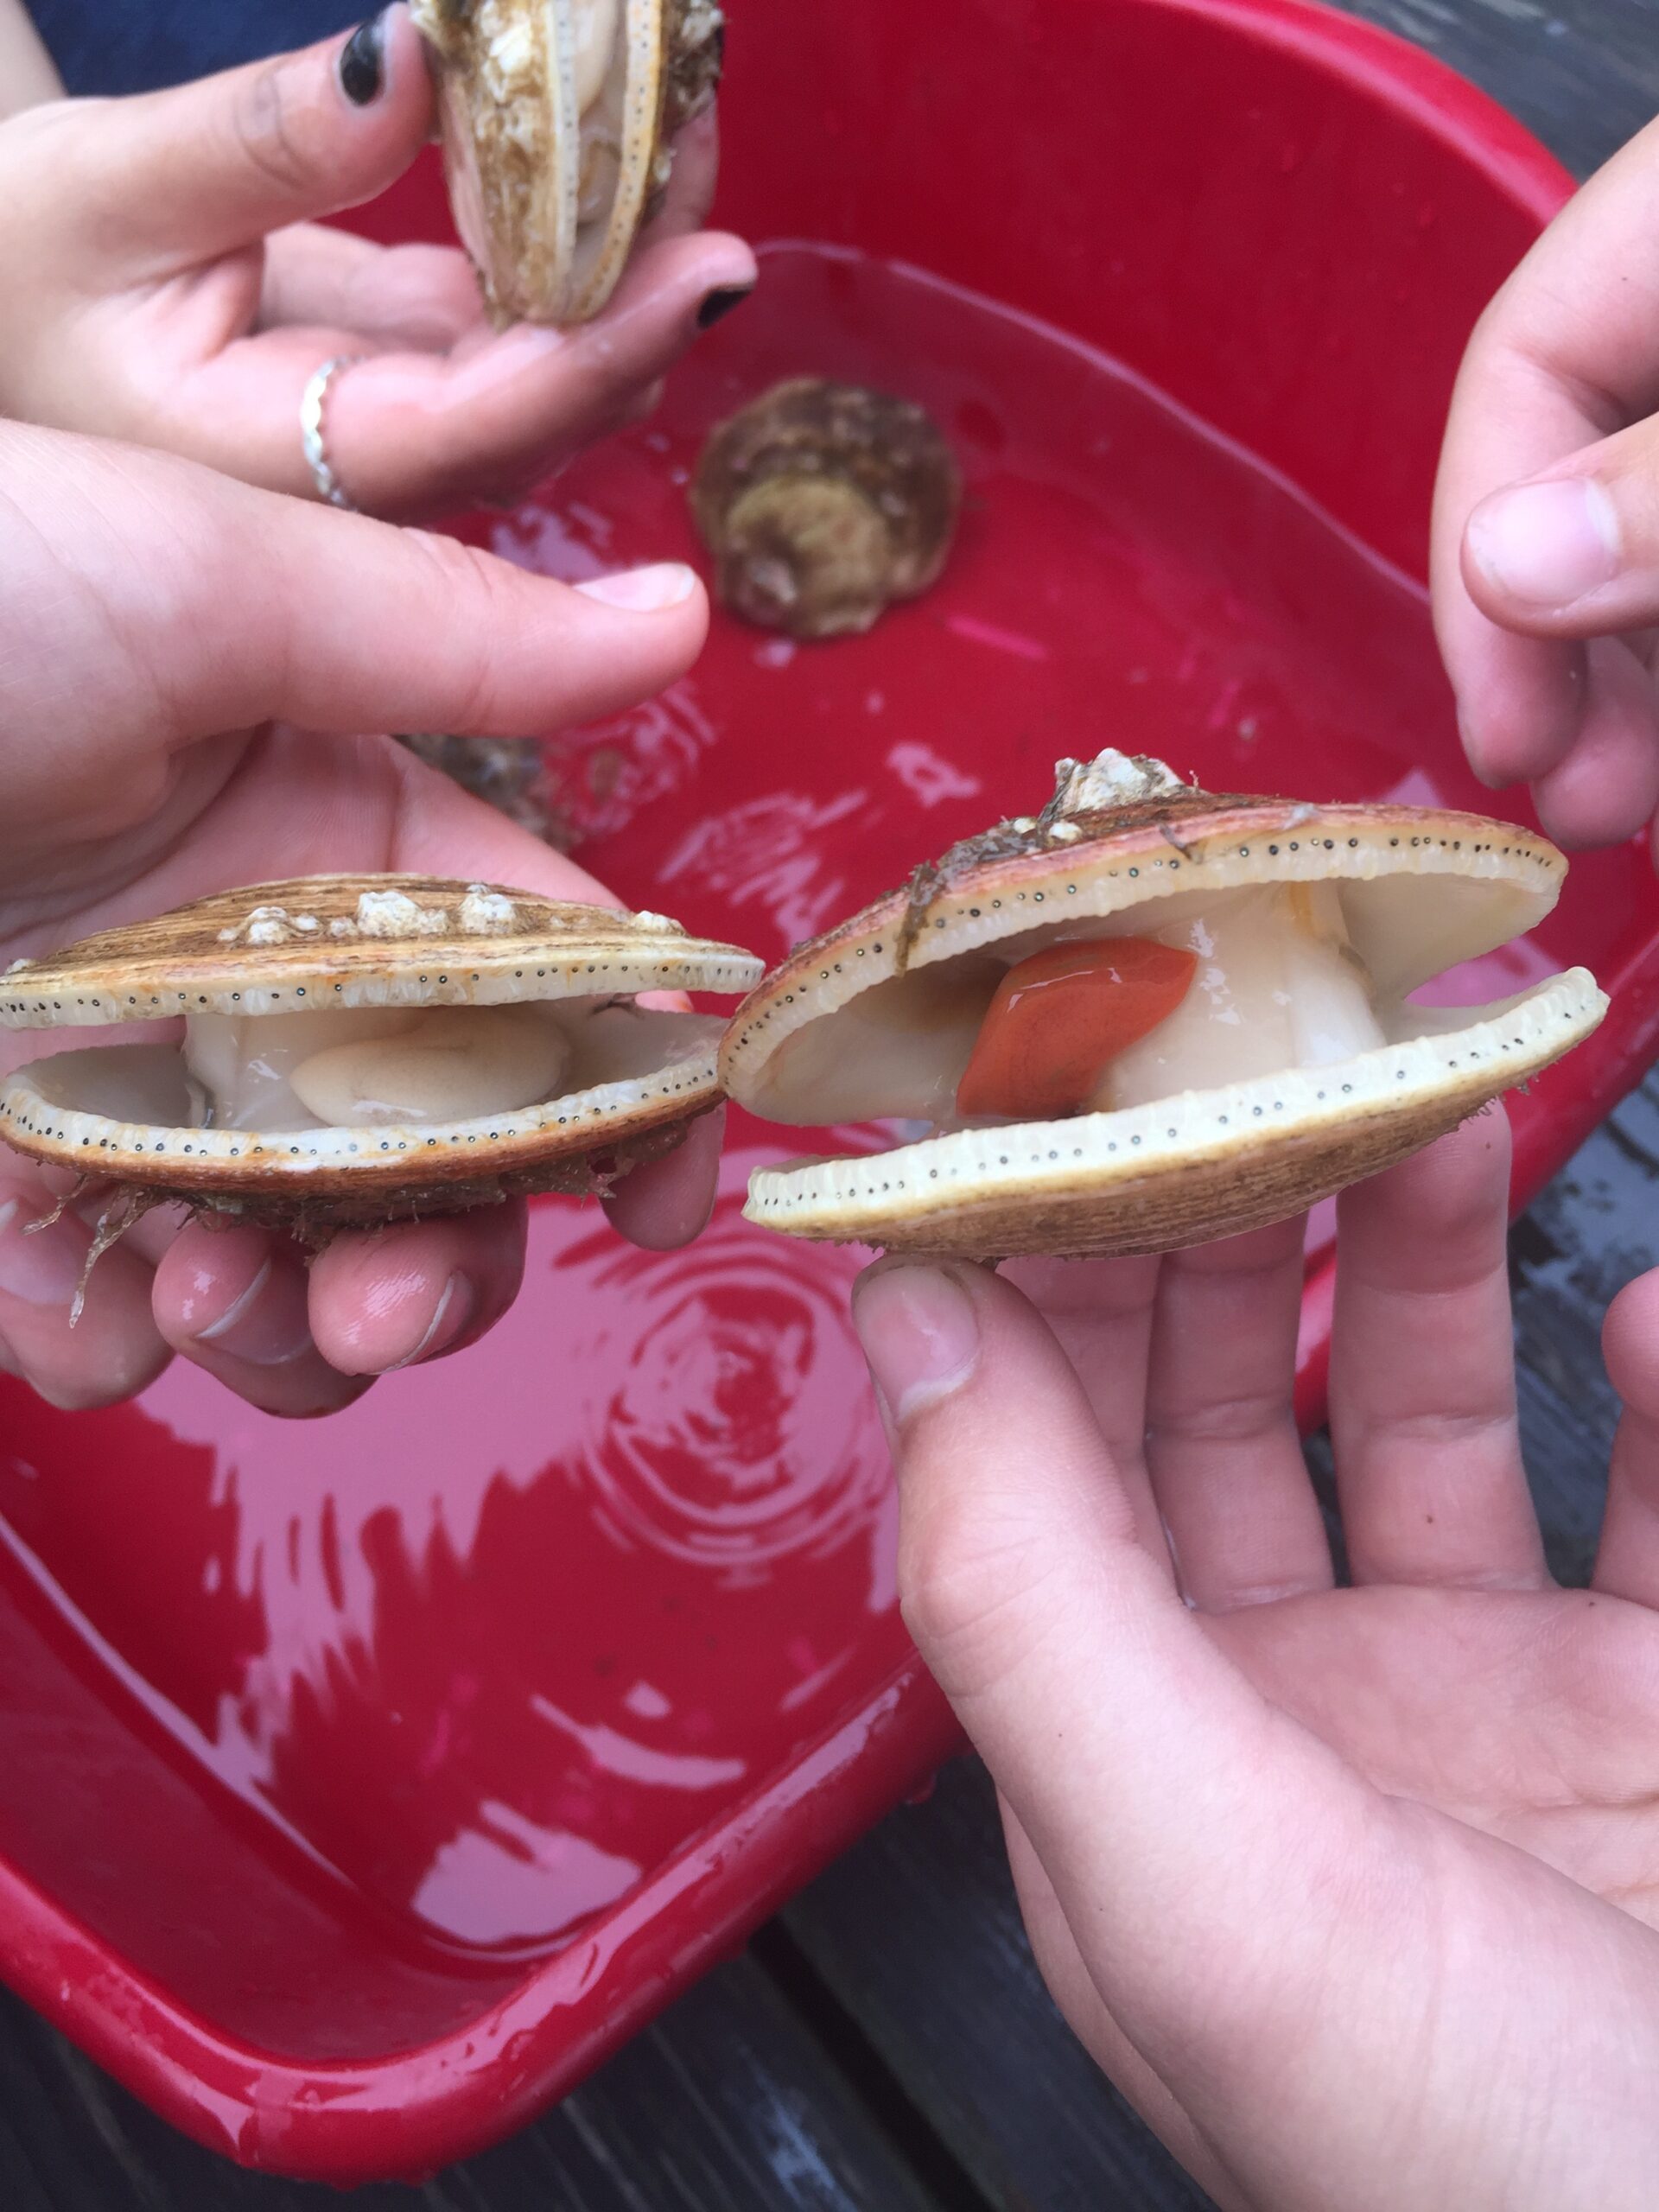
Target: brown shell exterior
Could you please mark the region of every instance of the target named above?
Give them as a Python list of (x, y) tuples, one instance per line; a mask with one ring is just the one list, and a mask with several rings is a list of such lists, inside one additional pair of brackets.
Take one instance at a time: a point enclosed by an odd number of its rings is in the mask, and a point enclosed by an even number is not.
[(665, 25), (665, 88), (661, 130), (664, 141), (671, 141), (683, 127), (710, 107), (717, 93), (724, 62), (726, 26), (722, 10), (707, 0), (670, 0)]
[[(339, 875), (284, 880), (219, 893), (165, 915), (92, 936), (45, 959), (21, 963), (0, 976), (0, 1025), (49, 1027), (175, 1016), (239, 988), (318, 1007), (340, 988), (419, 976), (429, 1004), (461, 1003), (481, 976), (499, 980), (539, 966), (567, 972), (580, 968), (605, 978), (594, 987), (624, 991), (682, 987), (675, 968), (751, 958), (740, 949), (692, 938), (658, 918), (547, 899), (516, 888), (415, 875)], [(329, 925), (354, 921), (362, 893), (400, 893), (424, 908), (456, 912), (474, 887), (512, 900), (516, 914), (512, 930), (478, 934), (454, 927), (440, 935), (334, 937)], [(315, 918), (317, 928), (274, 944), (246, 942), (250, 919), (261, 906)]]
[[(939, 428), (918, 404), (861, 387), (804, 377), (782, 383), (716, 428), (702, 452), (690, 493), (694, 517), (716, 563), (716, 588), (722, 603), (747, 620), (807, 639), (866, 627), (890, 601), (917, 595), (937, 581), (950, 551), (961, 504), (961, 479), (954, 456)], [(818, 549), (791, 514), (791, 486), (826, 482), (845, 485), (879, 520), (885, 552), (878, 571), (863, 578), (857, 604), (839, 596), (831, 603), (816, 586)], [(780, 569), (793, 576), (799, 596), (785, 609), (763, 582), (768, 569)], [(776, 494), (760, 512), (753, 495), (767, 488)]]

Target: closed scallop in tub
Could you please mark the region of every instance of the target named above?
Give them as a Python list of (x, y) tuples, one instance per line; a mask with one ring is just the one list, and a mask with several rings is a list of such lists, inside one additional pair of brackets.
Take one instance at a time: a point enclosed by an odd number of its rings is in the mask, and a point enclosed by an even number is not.
[(757, 1171), (748, 1217), (795, 1236), (969, 1256), (1120, 1255), (1176, 1249), (1281, 1220), (1409, 1155), (1565, 1053), (1597, 1027), (1608, 1003), (1587, 970), (1575, 968), (1495, 1005), (1429, 1007), (1414, 996), (1434, 978), (1529, 931), (1556, 905), (1567, 862), (1544, 837), (1507, 823), (1439, 810), (1213, 795), (1185, 785), (1163, 763), (1105, 751), (1090, 763), (1060, 762), (1054, 796), (1039, 815), (1006, 822), (918, 870), (911, 883), (796, 951), (738, 1010), (721, 1049), (721, 1078), (734, 1099), (773, 1122), (907, 1122), (927, 1133), (894, 1148)]
[(451, 208), (498, 327), (518, 319), (566, 327), (592, 319), (611, 298), (641, 231), (660, 207), (671, 170), (675, 135), (712, 102), (721, 70), (725, 21), (715, 0), (411, 0), (414, 19), (433, 48)]

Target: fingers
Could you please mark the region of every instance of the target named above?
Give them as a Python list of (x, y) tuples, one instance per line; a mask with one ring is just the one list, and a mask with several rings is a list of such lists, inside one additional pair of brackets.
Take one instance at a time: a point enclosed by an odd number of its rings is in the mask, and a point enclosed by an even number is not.
[[(49, 823), (59, 839), (71, 835), (78, 802), (94, 810), (106, 836), (123, 805), (150, 811), (161, 795), (135, 780), (137, 761), (200, 736), (282, 720), (330, 733), (392, 728), (518, 736), (603, 715), (659, 690), (690, 667), (707, 632), (707, 600), (693, 572), (677, 564), (571, 589), (453, 542), (280, 499), (175, 461), (47, 433), (4, 429), (7, 496), (0, 500), (0, 569), (8, 576), (0, 638), (8, 677), (9, 838)], [(77, 709), (70, 728), (62, 711), (62, 669), (75, 667)]]
[(719, 127), (717, 106), (712, 105), (683, 128), (673, 142), (673, 166), (664, 204), (645, 235), (649, 242), (692, 234), (705, 226), (715, 201), (719, 165)]
[(1038, 1260), (1007, 1262), (1001, 1273), (1043, 1316), (1071, 1363), (1128, 1499), (1139, 1540), (1148, 1558), (1173, 1581), (1174, 1570), (1150, 1478), (1146, 1452), (1147, 1379), (1160, 1262), (1152, 1257), (1116, 1261), (1075, 1262)]
[[(1561, 213), (1494, 301), (1472, 338), (1457, 384), (1436, 491), (1432, 561), (1437, 632), (1455, 690), (1471, 765), (1490, 783), (1537, 779), (1561, 763), (1577, 737), (1589, 701), (1585, 658), (1571, 639), (1624, 626), (1628, 607), (1642, 600), (1620, 532), (1646, 527), (1645, 502), (1629, 485), (1619, 436), (1659, 403), (1659, 285), (1643, 245), (1659, 216), (1659, 135), (1650, 127), (1623, 150)], [(1576, 487), (1590, 449), (1606, 455), (1605, 440), (1619, 449), (1623, 487), (1603, 500)], [(1535, 479), (1549, 486), (1541, 497), (1516, 490)]]
[(1621, 1292), (1609, 1310), (1602, 1338), (1609, 1378), (1623, 1402), (1624, 1410), (1613, 1449), (1605, 1512), (1592, 1580), (1593, 1588), (1650, 1607), (1659, 1605), (1659, 1271), (1642, 1276)]
[(1147, 1412), (1147, 1451), (1154, 1486), (1183, 1587), (1192, 1605), (1213, 1612), (1332, 1586), (1330, 1548), (1302, 1457), (1292, 1400), (1303, 1278), (1304, 1220), (1300, 1218), (1253, 1234), (1171, 1256), (1164, 1264), (1154, 1334)]
[(51, 1403), (71, 1410), (118, 1403), (145, 1389), (167, 1365), (170, 1352), (150, 1321), (150, 1270), (139, 1255), (119, 1244), (103, 1254), (86, 1281), (85, 1307), (72, 1326), (72, 1313), (93, 1238), (93, 1230), (72, 1207), (49, 1227), (30, 1230), (51, 1212), (56, 1198), (27, 1164), (7, 1154), (0, 1159), (0, 1366), (20, 1376)]
[(415, 157), (432, 125), (433, 97), (422, 42), (405, 7), (397, 4), (357, 33), (171, 90), (105, 105), (95, 130), (63, 128), (58, 140), (73, 174), (55, 179), (55, 189), (77, 191), (101, 215), (94, 231), (126, 280), (157, 280), (257, 242), (272, 230), (366, 201), (385, 188)]
[(693, 1242), (707, 1225), (715, 1206), (726, 1117), (724, 1105), (691, 1122), (681, 1147), (666, 1157), (633, 1169), (605, 1199), (605, 1211), (616, 1232), (645, 1250), (674, 1251)]
[(1505, 1116), (1491, 1110), (1396, 1169), (1344, 1193), (1340, 1211), (1331, 1389), (1332, 1427), (1344, 1536), (1355, 1580), (1497, 1589), (1537, 1589), (1547, 1580), (1541, 1538), (1522, 1463), (1516, 1409), (1506, 1242), (1510, 1136)]
[(1465, 532), (1462, 556), (1464, 582), (1481, 611), (1505, 627), (1544, 637), (1589, 638), (1632, 632), (1659, 620), (1659, 418), (1650, 418), (1573, 456), (1552, 472), (1491, 494), (1474, 509)]
[(523, 1204), (512, 1203), (474, 1214), (340, 1236), (310, 1262), (289, 1239), (254, 1227), (219, 1230), (191, 1224), (181, 1230), (156, 1268), (152, 1300), (156, 1327), (172, 1347), (254, 1406), (286, 1418), (310, 1418), (338, 1410), (361, 1395), (374, 1377), (448, 1355), (478, 1340), (509, 1308), (522, 1281), (526, 1222)]
[(478, 1340), (508, 1310), (522, 1283), (527, 1218), (522, 1201), (469, 1214), (338, 1237), (318, 1255), (311, 1269), (309, 1309), (312, 1332), (321, 1353), (341, 1374), (364, 1376), (388, 1373), (449, 1355)]
[(302, 1254), (289, 1240), (253, 1227), (213, 1230), (192, 1223), (181, 1231), (157, 1263), (151, 1298), (156, 1326), (168, 1345), (255, 1408), (286, 1418), (310, 1418), (337, 1411), (360, 1395), (368, 1384), (335, 1370), (319, 1351), (308, 1321), (307, 1272)]
[[(754, 257), (741, 240), (717, 232), (667, 238), (637, 256), (616, 295), (596, 321), (566, 332), (520, 324), (480, 346), (445, 354), (386, 353), (361, 362), (337, 378), (329, 392), (327, 423), (330, 459), (359, 507), (382, 516), (424, 512), (468, 495), (506, 496), (532, 482), (628, 416), (639, 395), (664, 376), (695, 341), (711, 308), (747, 296), (758, 280)], [(296, 452), (291, 431), (302, 384), (296, 381), (270, 416), (281, 442), (273, 461), (291, 468)]]
[[(266, 244), (257, 327), (264, 333), (288, 324), (339, 331), (346, 351), (410, 350), (444, 353), (478, 327), (482, 308), (477, 282), (463, 253), (451, 247), (417, 244), (385, 247), (326, 224), (299, 224), (274, 234)], [(247, 376), (247, 356), (238, 360), (238, 378)]]
[(1618, 843), (1638, 833), (1659, 806), (1659, 705), (1649, 673), (1625, 640), (1611, 638), (1594, 639), (1584, 649), (1586, 686), (1576, 738), (1561, 761), (1532, 785), (1534, 802), (1545, 830), (1565, 848), (1579, 849)]

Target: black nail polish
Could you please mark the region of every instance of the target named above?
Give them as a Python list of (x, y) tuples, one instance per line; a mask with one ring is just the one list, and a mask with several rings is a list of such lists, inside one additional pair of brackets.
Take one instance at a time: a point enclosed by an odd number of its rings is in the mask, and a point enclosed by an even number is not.
[(718, 289), (709, 293), (700, 304), (696, 318), (699, 328), (705, 331), (712, 327), (751, 296), (754, 285)]
[(355, 105), (364, 107), (375, 99), (384, 87), (386, 9), (383, 10), (360, 25), (342, 49), (338, 64), (340, 81), (346, 96)]

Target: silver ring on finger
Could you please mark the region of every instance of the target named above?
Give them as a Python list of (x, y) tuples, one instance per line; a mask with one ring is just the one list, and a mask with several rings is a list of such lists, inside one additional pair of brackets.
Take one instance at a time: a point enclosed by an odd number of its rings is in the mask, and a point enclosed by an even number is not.
[(326, 405), (331, 386), (337, 377), (367, 357), (361, 356), (338, 356), (324, 363), (308, 380), (301, 404), (302, 447), (319, 495), (329, 504), (346, 512), (359, 512), (355, 503), (346, 491), (327, 454), (325, 424)]

